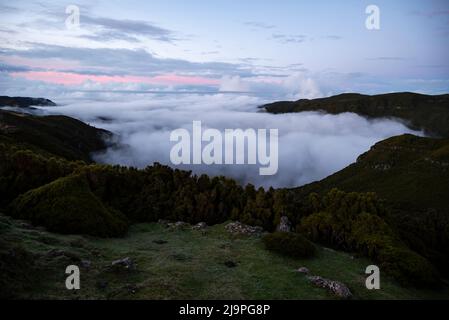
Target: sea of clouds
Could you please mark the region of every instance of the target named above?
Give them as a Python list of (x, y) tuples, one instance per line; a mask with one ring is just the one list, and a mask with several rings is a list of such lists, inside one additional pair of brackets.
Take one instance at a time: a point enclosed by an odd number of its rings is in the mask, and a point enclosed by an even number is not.
[(63, 114), (77, 118), (94, 126), (109, 130), (116, 134), (116, 138), (119, 146), (109, 149), (104, 153), (95, 155), (95, 159), (100, 162), (133, 166), (141, 168), (157, 162), (170, 165), (170, 151), (175, 143), (170, 141), (170, 133), (177, 128), (185, 128), (191, 131), (193, 119), (201, 121), (204, 128), (227, 129), (279, 129), (279, 168), (277, 174), (272, 176), (259, 176), (259, 165), (183, 165), (176, 168), (188, 169), (198, 174), (223, 175), (234, 178), (243, 184), (252, 183), (258, 186), (289, 187), (298, 186), (324, 178), (354, 162), (360, 154), (368, 150), (374, 143), (389, 137), (405, 133), (422, 134), (409, 129), (399, 121), (392, 119), (369, 120), (352, 113), (334, 115), (312, 112), (274, 115), (263, 112), (257, 107), (266, 102), (258, 97), (239, 94), (146, 94), (122, 95), (118, 94), (99, 99), (63, 98), (56, 100), (58, 107), (40, 107), (45, 113), (56, 114)]

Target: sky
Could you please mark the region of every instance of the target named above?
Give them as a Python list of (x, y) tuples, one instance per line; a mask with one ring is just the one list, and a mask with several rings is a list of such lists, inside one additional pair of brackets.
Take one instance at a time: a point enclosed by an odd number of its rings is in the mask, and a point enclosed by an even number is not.
[[(422, 1), (410, 0), (335, 1), (267, 0), (227, 1), (223, 0), (105, 1), (0, 1), (0, 94), (39, 96), (50, 98), (106, 92), (226, 93), (235, 92), (275, 99), (313, 98), (347, 92), (357, 92), (369, 94), (403, 91), (437, 94), (449, 92), (449, 0)], [(370, 30), (365, 26), (367, 5), (375, 5), (379, 8), (380, 30)], [(65, 11), (70, 4), (79, 7), (79, 25), (65, 24), (69, 14)]]

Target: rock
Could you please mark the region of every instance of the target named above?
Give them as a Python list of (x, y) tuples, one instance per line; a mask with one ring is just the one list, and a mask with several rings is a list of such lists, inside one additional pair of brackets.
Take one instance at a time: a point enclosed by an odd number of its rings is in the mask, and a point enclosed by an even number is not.
[(86, 269), (90, 269), (92, 265), (92, 262), (89, 260), (81, 260), (81, 263), (80, 263), (82, 267)]
[(309, 272), (311, 271), (307, 268), (305, 267), (301, 267), (296, 270), (296, 271), (300, 273), (307, 274), (311, 273)]
[(185, 229), (191, 225), (187, 223), (182, 221), (177, 221), (179, 222), (172, 223), (168, 223), (167, 225), (170, 229), (171, 230), (181, 230)]
[(136, 267), (133, 261), (128, 257), (126, 257), (126, 258), (113, 261), (111, 264), (111, 269), (115, 271), (132, 271), (136, 269)]
[(239, 222), (231, 222), (225, 226), (225, 229), (229, 232), (235, 234), (256, 235), (261, 235), (263, 231), (262, 227), (254, 226), (256, 227), (243, 224)]
[(204, 222), (199, 222), (199, 223), (193, 226), (192, 229), (195, 230), (205, 230), (203, 229), (207, 228), (207, 224)]
[(352, 298), (352, 294), (348, 287), (344, 284), (340, 282), (327, 279), (323, 278), (319, 276), (309, 276), (308, 278), (311, 283), (318, 287), (320, 287), (326, 289), (330, 292), (341, 298), (346, 299)]
[(283, 216), (280, 218), (280, 222), (276, 229), (276, 231), (281, 232), (291, 232), (292, 228), (291, 222), (289, 220), (287, 216)]
[(228, 260), (224, 262), (224, 265), (229, 268), (233, 268), (237, 266), (237, 265), (234, 261), (230, 260)]
[(162, 226), (168, 227), (168, 226), (170, 222), (169, 220), (161, 219), (160, 220), (159, 218), (158, 223), (164, 225)]

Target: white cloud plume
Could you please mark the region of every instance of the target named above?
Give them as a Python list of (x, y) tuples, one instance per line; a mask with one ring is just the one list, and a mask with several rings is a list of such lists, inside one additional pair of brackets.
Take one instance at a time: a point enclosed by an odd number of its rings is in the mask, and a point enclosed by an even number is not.
[(122, 146), (97, 156), (98, 161), (141, 167), (157, 162), (169, 164), (170, 149), (174, 145), (169, 140), (170, 131), (179, 128), (191, 129), (192, 120), (201, 120), (204, 127), (223, 129), (270, 128), (279, 129), (279, 172), (273, 176), (259, 176), (258, 171), (259, 166), (235, 165), (211, 166), (201, 165), (180, 167), (198, 173), (207, 173), (213, 175), (224, 175), (234, 178), (243, 183), (251, 182), (259, 186), (289, 187), (301, 185), (327, 176), (345, 167), (356, 160), (357, 156), (366, 151), (376, 142), (388, 137), (412, 131), (399, 122), (387, 119), (370, 121), (355, 114), (326, 115), (318, 113), (308, 112), (296, 114), (273, 115), (263, 112), (258, 112), (257, 106), (264, 102), (257, 98), (244, 95), (228, 95), (224, 94), (206, 95), (146, 95), (122, 96), (110, 94), (106, 100), (96, 101), (87, 100), (59, 101), (66, 105), (50, 108), (41, 108), (51, 113), (60, 113), (76, 117), (98, 127), (110, 130), (119, 135)]

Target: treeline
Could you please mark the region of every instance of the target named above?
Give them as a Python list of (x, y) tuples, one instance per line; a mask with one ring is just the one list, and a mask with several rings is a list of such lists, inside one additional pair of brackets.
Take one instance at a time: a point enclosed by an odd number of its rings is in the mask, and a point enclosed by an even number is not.
[(203, 221), (210, 225), (236, 219), (246, 224), (261, 226), (268, 231), (274, 231), (282, 216), (288, 216), (295, 230), (313, 241), (340, 249), (357, 252), (378, 262), (382, 268), (403, 282), (421, 285), (432, 285), (436, 283), (437, 275), (432, 265), (419, 254), (411, 250), (417, 242), (411, 236), (404, 241), (392, 222), (392, 215), (374, 193), (346, 193), (335, 189), (323, 197), (313, 193), (307, 197), (299, 198), (291, 190), (257, 189), (252, 185), (240, 186), (234, 180), (221, 177), (196, 176), (187, 171), (175, 170), (167, 166), (156, 164), (142, 170), (126, 167), (83, 163), (42, 156), (37, 152), (0, 142), (0, 187), (2, 208), (12, 216), (29, 220), (36, 224), (45, 226), (49, 231), (109, 237), (126, 235), (128, 225), (138, 222), (153, 222), (162, 219), (195, 223)]

